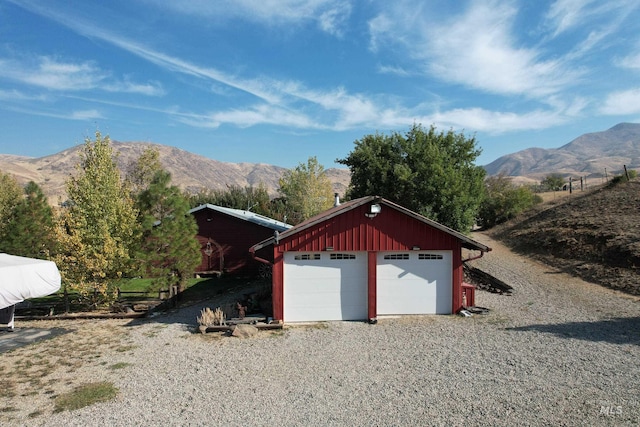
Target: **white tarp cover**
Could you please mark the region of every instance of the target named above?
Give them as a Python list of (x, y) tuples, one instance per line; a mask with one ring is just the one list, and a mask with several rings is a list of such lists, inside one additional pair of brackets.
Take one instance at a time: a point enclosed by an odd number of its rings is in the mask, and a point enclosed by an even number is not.
[(53, 261), (49, 261), (23, 257), (0, 253), (0, 309), (14, 305), (21, 302), (26, 299), (46, 296), (56, 292), (60, 289), (61, 281), (61, 277), (56, 265)]

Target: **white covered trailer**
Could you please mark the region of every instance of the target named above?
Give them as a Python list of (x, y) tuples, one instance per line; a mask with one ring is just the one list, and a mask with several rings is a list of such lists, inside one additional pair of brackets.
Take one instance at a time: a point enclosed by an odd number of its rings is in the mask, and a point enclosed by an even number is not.
[(61, 276), (55, 263), (50, 261), (23, 257), (0, 253), (0, 324), (6, 324), (9, 330), (13, 330), (13, 314), (15, 305), (27, 299), (47, 296), (59, 290), (61, 283)]

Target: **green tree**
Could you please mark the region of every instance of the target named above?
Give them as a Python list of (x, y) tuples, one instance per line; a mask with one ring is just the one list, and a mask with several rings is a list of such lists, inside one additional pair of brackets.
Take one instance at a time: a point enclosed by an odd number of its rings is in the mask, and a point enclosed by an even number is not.
[(92, 304), (108, 301), (115, 296), (116, 281), (130, 270), (130, 250), (135, 233), (137, 213), (127, 185), (122, 180), (114, 159), (109, 137), (104, 137), (97, 131), (94, 142), (87, 138), (77, 166), (77, 175), (70, 178), (66, 183), (69, 200), (68, 207), (63, 209), (58, 230), (61, 251), (57, 258), (66, 286), (87, 297)]
[(31, 181), (27, 185), (24, 190), (25, 195), (14, 209), (15, 213), (9, 223), (0, 250), (16, 255), (35, 258), (49, 259), (56, 251), (56, 241), (54, 227), (53, 211), (41, 189), (35, 182)]
[(269, 205), (268, 212), (267, 216), (276, 220), (287, 223), (290, 219), (289, 217), (288, 219), (289, 211), (287, 204), (286, 198), (282, 197), (278, 197), (270, 200)]
[(230, 185), (224, 190), (201, 189), (197, 194), (188, 194), (189, 203), (192, 208), (206, 203), (235, 209), (248, 210), (262, 215), (269, 216), (270, 210), (269, 206), (270, 202), (269, 194), (265, 185), (261, 183), (257, 187), (251, 186), (242, 187), (237, 185)]
[(129, 164), (127, 168), (127, 173), (126, 180), (129, 185), (132, 195), (136, 196), (149, 187), (157, 172), (163, 170), (160, 160), (160, 154), (158, 149), (154, 147), (147, 147), (137, 159)]
[(476, 140), (450, 130), (446, 132), (438, 132), (432, 125), (427, 131), (421, 125), (414, 125), (406, 134), (394, 133), (390, 135), (367, 135), (360, 140), (355, 141), (355, 147), (346, 158), (337, 160), (337, 162), (348, 166), (351, 172), (351, 182), (347, 193), (348, 197), (355, 198), (371, 195), (379, 195), (458, 231), (466, 232), (470, 230), (483, 197), (483, 181), (485, 174), (484, 169), (474, 163), (481, 151), (476, 146)]
[(329, 179), (326, 175), (324, 168), (318, 161), (316, 157), (310, 157), (306, 164), (301, 163), (296, 167), (285, 172), (279, 181), (279, 191), (286, 201), (287, 213), (287, 221), (292, 224), (297, 224), (333, 206), (333, 192), (332, 185)]
[(542, 188), (548, 191), (557, 191), (563, 187), (565, 180), (563, 176), (559, 174), (552, 174), (547, 176), (542, 180), (541, 184)]
[(503, 175), (488, 177), (485, 181), (486, 195), (480, 207), (478, 218), (479, 225), (489, 228), (513, 218), (517, 215), (525, 210), (530, 208), (535, 204), (541, 202), (541, 198), (533, 193), (530, 188), (513, 184), (510, 178)]
[(148, 188), (139, 195), (137, 203), (140, 218), (141, 230), (140, 242), (136, 257), (139, 265), (144, 267), (142, 273), (151, 275), (154, 279), (154, 283), (157, 289), (168, 287), (171, 291), (177, 285), (179, 293), (184, 286), (187, 279), (193, 276), (195, 269), (201, 262), (200, 245), (196, 238), (198, 229), (195, 219), (189, 212), (189, 203), (177, 186), (170, 186), (171, 176), (167, 171), (162, 170), (157, 171)]
[(7, 231), (7, 228), (9, 223), (15, 215), (15, 208), (20, 202), (22, 194), (22, 190), (15, 178), (0, 171), (0, 242), (2, 242)]

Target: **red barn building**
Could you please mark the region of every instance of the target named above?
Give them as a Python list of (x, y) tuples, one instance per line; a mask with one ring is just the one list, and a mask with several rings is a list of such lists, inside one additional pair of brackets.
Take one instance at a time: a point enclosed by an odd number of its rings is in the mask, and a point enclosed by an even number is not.
[(257, 275), (262, 264), (254, 260), (249, 253), (249, 248), (257, 242), (274, 235), (274, 232), (283, 232), (292, 226), (249, 211), (227, 208), (204, 203), (188, 212), (193, 215), (198, 225), (198, 231), (197, 238), (201, 246), (202, 262), (195, 272), (199, 274), (216, 274)]
[(463, 300), (467, 297), (466, 305), (473, 305), (473, 293), (469, 286), (463, 287), (462, 248), (479, 251), (479, 256), (492, 249), (458, 232), (380, 197), (368, 196), (339, 205), (304, 222), (254, 245), (251, 249), (257, 259), (256, 251), (273, 246), (273, 307), (275, 319), (286, 321), (365, 320), (375, 321), (378, 316), (410, 314), (454, 314), (463, 307)]

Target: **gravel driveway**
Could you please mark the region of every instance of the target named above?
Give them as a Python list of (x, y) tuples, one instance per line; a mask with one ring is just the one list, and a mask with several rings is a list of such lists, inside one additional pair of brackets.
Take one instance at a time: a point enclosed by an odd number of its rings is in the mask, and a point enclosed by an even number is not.
[(290, 327), (278, 333), (261, 332), (258, 337), (244, 340), (191, 333), (202, 304), (132, 325), (119, 325), (127, 330), (132, 350), (114, 354), (113, 361), (131, 364), (122, 370), (87, 370), (87, 381), (112, 380), (120, 390), (117, 400), (73, 411), (25, 419), (24, 424), (50, 426), (146, 426), (263, 425), (280, 426), (510, 425), (640, 425), (640, 300), (586, 283), (512, 253), (480, 233), (473, 237), (495, 249), (474, 264), (514, 287), (512, 297), (478, 292), (475, 304), (490, 308), (490, 314), (468, 318), (456, 316), (430, 316), (383, 319), (376, 325), (354, 322), (332, 322), (324, 324)]

